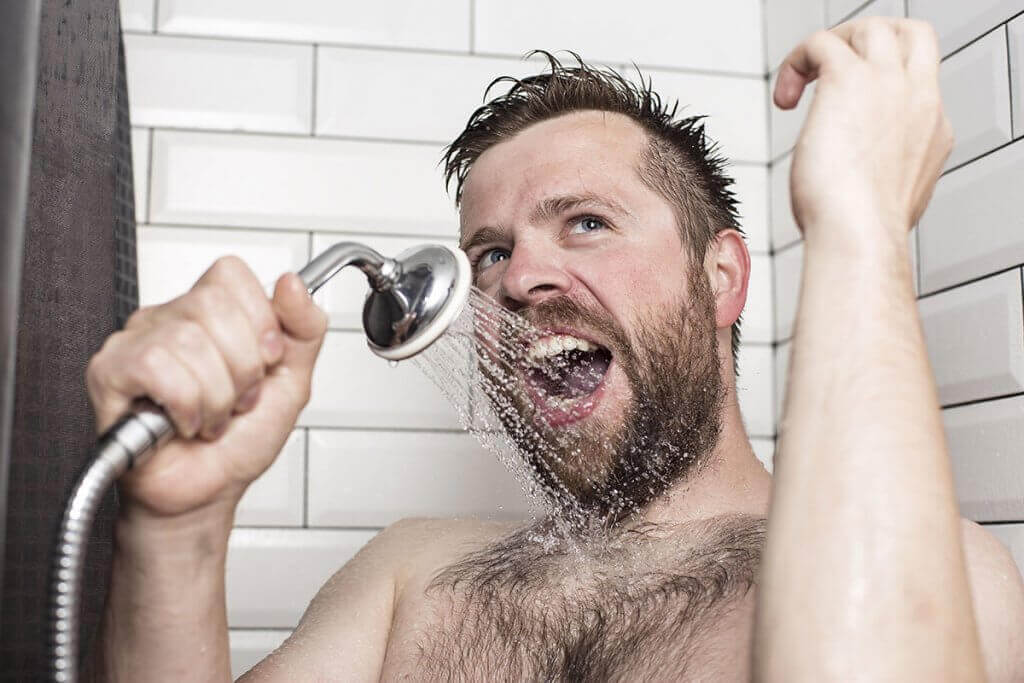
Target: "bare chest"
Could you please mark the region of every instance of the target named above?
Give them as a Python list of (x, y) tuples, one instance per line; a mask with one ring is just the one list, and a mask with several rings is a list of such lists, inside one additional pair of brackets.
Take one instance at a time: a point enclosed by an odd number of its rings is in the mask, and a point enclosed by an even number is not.
[(757, 520), (684, 542), (676, 535), (645, 541), (636, 549), (625, 545), (584, 558), (513, 547), (518, 538), (475, 553), (450, 566), (408, 596), (398, 608), (383, 672), (383, 679), (502, 681), (597, 681), (634, 680), (749, 681), (755, 574), (763, 537), (763, 525)]

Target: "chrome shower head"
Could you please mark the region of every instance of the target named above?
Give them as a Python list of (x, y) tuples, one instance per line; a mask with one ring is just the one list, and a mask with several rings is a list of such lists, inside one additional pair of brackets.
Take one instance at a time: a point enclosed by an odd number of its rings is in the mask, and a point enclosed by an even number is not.
[(393, 259), (385, 258), (373, 250), (358, 243), (347, 242), (333, 245), (299, 272), (311, 294), (346, 265), (355, 265), (366, 274), (372, 289), (364, 304), (362, 320), (369, 347), (374, 353), (388, 360), (402, 360), (421, 352), (436, 340), (460, 313), (468, 297), (472, 271), (466, 255), (460, 250), (437, 244), (420, 245), (406, 250)]

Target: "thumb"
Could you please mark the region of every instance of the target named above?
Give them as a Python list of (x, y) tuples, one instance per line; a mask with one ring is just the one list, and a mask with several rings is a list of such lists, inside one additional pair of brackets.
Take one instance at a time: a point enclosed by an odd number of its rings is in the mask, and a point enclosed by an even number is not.
[(274, 311), (282, 327), (288, 336), (299, 342), (319, 342), (326, 332), (328, 320), (326, 315), (313, 301), (300, 277), (294, 273), (287, 273), (279, 278), (276, 284), (272, 301)]

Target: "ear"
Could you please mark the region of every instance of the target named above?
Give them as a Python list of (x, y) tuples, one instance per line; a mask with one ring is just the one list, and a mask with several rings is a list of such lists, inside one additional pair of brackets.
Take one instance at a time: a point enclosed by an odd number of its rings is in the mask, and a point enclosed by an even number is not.
[(730, 327), (737, 319), (745, 306), (750, 269), (750, 256), (742, 236), (737, 230), (728, 229), (720, 232), (716, 235), (708, 254), (705, 264), (716, 307), (716, 328)]

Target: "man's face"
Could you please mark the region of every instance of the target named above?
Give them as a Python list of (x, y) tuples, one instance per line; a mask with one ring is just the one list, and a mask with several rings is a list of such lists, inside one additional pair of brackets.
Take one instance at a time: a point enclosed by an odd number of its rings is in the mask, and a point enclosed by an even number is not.
[[(553, 476), (575, 495), (605, 512), (617, 506), (640, 505), (664, 490), (714, 444), (722, 389), (715, 331), (714, 302), (702, 271), (693, 272), (671, 204), (643, 182), (638, 171), (648, 138), (627, 116), (586, 110), (542, 122), (487, 150), (474, 164), (464, 186), (461, 216), (462, 244), (474, 265), (474, 283), (507, 309), (517, 312), (540, 330), (539, 339), (530, 339), (529, 359), (537, 361), (566, 343), (587, 350), (584, 373), (577, 367), (558, 373), (558, 380), (573, 386), (556, 388), (550, 377), (523, 381), (517, 402), (538, 430), (550, 435), (551, 453), (537, 453)], [(626, 503), (616, 503), (629, 488)]]

